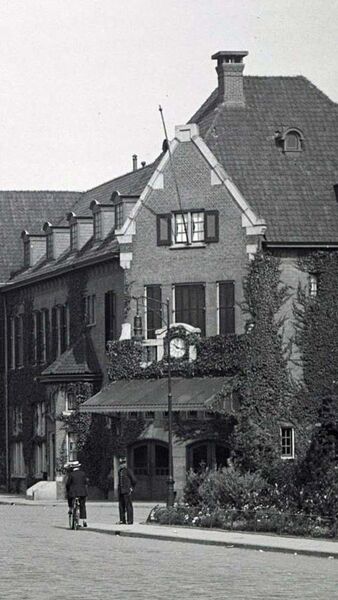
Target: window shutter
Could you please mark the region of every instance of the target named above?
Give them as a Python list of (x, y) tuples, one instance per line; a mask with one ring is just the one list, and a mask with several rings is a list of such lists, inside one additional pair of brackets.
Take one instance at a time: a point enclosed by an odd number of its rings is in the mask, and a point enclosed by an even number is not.
[(235, 291), (234, 282), (230, 281), (226, 282), (219, 282), (219, 333), (223, 335), (235, 333)]
[(162, 324), (162, 318), (161, 295), (161, 285), (152, 285), (146, 287), (147, 311), (147, 339), (154, 339), (155, 337), (155, 330), (161, 328)]
[(171, 214), (157, 214), (157, 246), (166, 246), (171, 245)]
[(116, 339), (116, 294), (112, 291), (110, 291), (105, 294), (105, 338), (106, 344), (110, 340)]
[(42, 361), (42, 345), (43, 341), (42, 320), (42, 315), (41, 311), (37, 311), (36, 314), (36, 322), (37, 342), (36, 340), (37, 348), (37, 364), (40, 364)]
[(50, 333), (50, 329), (49, 310), (45, 308), (45, 352), (46, 362), (50, 362), (50, 356), (51, 352), (50, 348), (51, 344)]
[(205, 221), (204, 225), (205, 229), (205, 242), (211, 243), (219, 241), (219, 213), (216, 209), (211, 211), (205, 211), (204, 216)]
[(53, 307), (52, 310), (52, 333), (51, 354), (51, 359), (54, 360), (56, 359), (58, 350), (58, 333), (57, 312), (57, 307)]

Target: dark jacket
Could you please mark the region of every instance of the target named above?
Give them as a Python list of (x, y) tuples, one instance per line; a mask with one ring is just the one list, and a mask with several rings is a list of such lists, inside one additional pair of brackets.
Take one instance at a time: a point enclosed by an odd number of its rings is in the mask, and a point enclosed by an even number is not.
[(134, 488), (136, 484), (136, 480), (133, 474), (127, 467), (124, 466), (119, 468), (118, 475), (118, 490), (119, 494), (129, 494), (132, 488)]
[(66, 482), (66, 491), (68, 497), (73, 498), (83, 496), (87, 496), (87, 478), (85, 473), (80, 469), (71, 472), (68, 476)]

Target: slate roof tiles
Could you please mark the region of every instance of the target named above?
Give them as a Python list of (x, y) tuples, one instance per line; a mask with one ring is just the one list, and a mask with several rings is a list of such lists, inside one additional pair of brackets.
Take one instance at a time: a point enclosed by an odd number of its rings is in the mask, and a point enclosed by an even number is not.
[[(260, 77), (244, 76), (245, 108), (218, 106), (216, 89), (189, 122), (198, 122), (201, 135), (254, 210), (267, 221), (267, 241), (291, 243), (338, 243), (338, 204), (335, 198), (333, 186), (338, 180), (338, 107), (309, 81), (303, 77)], [(295, 127), (301, 130), (304, 136), (304, 143), (302, 152), (285, 152), (276, 144), (275, 133), (285, 127)]]

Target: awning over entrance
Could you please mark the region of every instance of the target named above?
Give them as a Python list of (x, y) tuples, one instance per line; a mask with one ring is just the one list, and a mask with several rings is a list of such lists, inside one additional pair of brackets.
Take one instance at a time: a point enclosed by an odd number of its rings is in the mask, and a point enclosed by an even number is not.
[[(164, 379), (121, 380), (109, 385), (83, 403), (80, 408), (81, 412), (101, 413), (105, 414), (123, 412), (166, 411), (168, 406), (168, 379)], [(222, 388), (227, 378), (217, 377), (213, 378), (207, 377), (182, 378), (172, 377), (172, 407), (173, 411), (207, 410), (216, 395)]]

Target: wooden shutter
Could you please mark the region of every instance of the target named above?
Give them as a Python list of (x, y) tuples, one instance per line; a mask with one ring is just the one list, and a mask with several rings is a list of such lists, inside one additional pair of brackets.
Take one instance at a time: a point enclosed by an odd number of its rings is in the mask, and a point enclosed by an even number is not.
[(42, 345), (43, 341), (42, 320), (42, 315), (41, 311), (36, 311), (36, 350), (37, 364), (40, 364), (42, 361)]
[(233, 281), (227, 281), (225, 282), (221, 282), (217, 285), (219, 285), (219, 332), (222, 336), (223, 335), (235, 333), (235, 287)]
[(67, 332), (67, 306), (63, 304), (60, 308), (60, 350), (62, 354), (67, 348), (68, 337)]
[(211, 211), (205, 211), (204, 215), (205, 223), (204, 222), (205, 230), (205, 242), (210, 243), (219, 241), (219, 214), (217, 210), (213, 210)]
[(185, 285), (175, 285), (175, 321), (189, 324), (195, 327), (200, 327), (202, 335), (205, 335), (205, 288), (204, 284), (189, 284)]
[(110, 291), (105, 294), (105, 342), (116, 339), (116, 294), (112, 291)]
[(162, 318), (161, 295), (161, 285), (152, 285), (150, 286), (146, 286), (147, 312), (147, 339), (154, 339), (155, 337), (155, 330), (161, 328), (162, 324)]
[(51, 359), (54, 360), (56, 359), (58, 351), (58, 331), (57, 312), (57, 308), (55, 305), (52, 309), (52, 326), (51, 355)]
[(49, 310), (45, 308), (45, 352), (46, 362), (50, 362), (51, 348), (51, 344), (50, 327), (49, 314)]
[(157, 214), (157, 246), (167, 246), (171, 245), (171, 218), (172, 218), (171, 214)]

